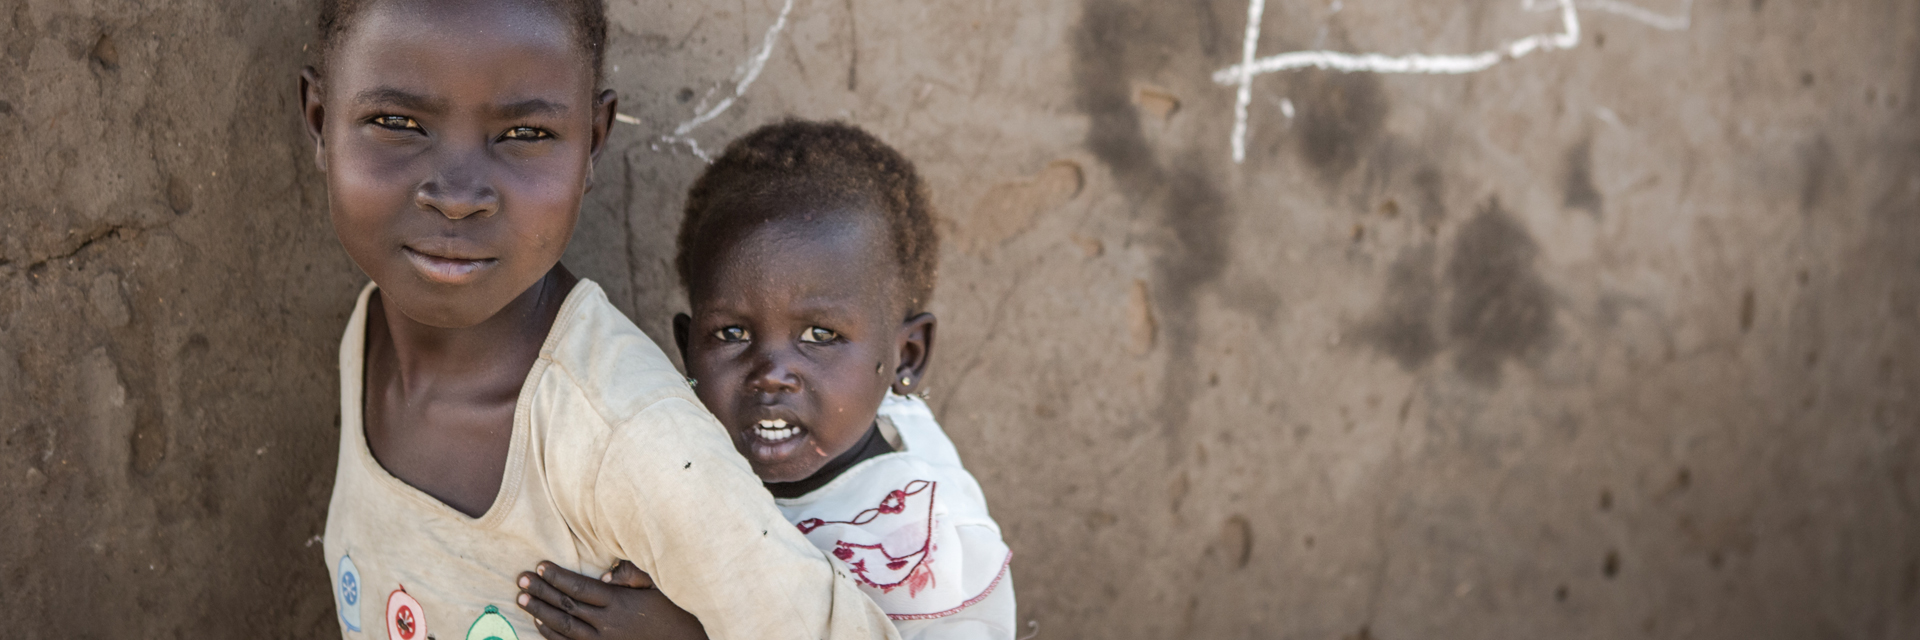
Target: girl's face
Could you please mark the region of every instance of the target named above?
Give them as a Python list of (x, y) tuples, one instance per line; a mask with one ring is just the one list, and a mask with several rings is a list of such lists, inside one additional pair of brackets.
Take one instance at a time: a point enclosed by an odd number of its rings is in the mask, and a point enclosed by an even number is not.
[(446, 328), (470, 327), (492, 317), (556, 265), (571, 236), (595, 157), (604, 141), (615, 105), (611, 90), (594, 97), (592, 62), (560, 15), (531, 3), (496, 0), (458, 2), (387, 0), (362, 9), (334, 44), (324, 80), (309, 70), (302, 79), (307, 125), (316, 142), (316, 160), (326, 174), (333, 225), (348, 255), (383, 289), (383, 300), (419, 323)]
[(738, 232), (707, 258), (705, 276), (693, 284), (691, 316), (679, 331), (689, 374), (698, 381), (695, 392), (731, 434), (737, 447), (765, 483), (804, 481), (857, 444), (872, 426), (880, 401), (904, 371), (917, 381), (931, 338), (932, 318), (924, 314), (903, 324), (896, 308), (897, 269), (884, 225), (872, 216), (853, 212), (829, 211), (803, 217), (787, 215)]

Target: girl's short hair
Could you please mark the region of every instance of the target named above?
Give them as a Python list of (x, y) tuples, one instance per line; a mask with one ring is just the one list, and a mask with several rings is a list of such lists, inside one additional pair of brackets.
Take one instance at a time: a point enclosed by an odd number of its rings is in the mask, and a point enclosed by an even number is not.
[(927, 188), (911, 161), (867, 132), (851, 124), (790, 119), (760, 128), (729, 144), (724, 153), (709, 166), (690, 189), (677, 244), (676, 268), (689, 292), (715, 240), (742, 227), (767, 221), (769, 216), (800, 215), (818, 210), (804, 207), (766, 207), (761, 205), (783, 201), (846, 207), (880, 216), (887, 227), (900, 277), (902, 304), (908, 317), (926, 310), (934, 287), (939, 246), (935, 212)]
[[(560, 12), (567, 17), (576, 40), (588, 53), (596, 89), (602, 83), (607, 24), (605, 0), (537, 0), (552, 10)], [(347, 30), (353, 17), (378, 0), (320, 0), (320, 12), (317, 24), (319, 40), (318, 55), (320, 69), (324, 72), (327, 57), (339, 35)]]

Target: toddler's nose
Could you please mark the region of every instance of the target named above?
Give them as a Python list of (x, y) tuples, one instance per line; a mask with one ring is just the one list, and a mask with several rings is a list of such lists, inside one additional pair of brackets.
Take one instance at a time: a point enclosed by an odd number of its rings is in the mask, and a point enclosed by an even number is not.
[(782, 357), (776, 354), (764, 354), (751, 374), (747, 385), (754, 391), (763, 395), (795, 392), (801, 388), (800, 379)]

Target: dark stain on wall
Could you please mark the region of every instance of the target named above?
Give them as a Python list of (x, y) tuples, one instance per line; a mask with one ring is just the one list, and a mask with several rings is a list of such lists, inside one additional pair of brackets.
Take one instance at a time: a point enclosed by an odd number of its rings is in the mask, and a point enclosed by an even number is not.
[(1825, 136), (1821, 136), (1799, 153), (1803, 177), (1799, 195), (1799, 209), (1802, 214), (1809, 214), (1820, 204), (1830, 179), (1831, 167), (1835, 160), (1832, 146)]
[(1418, 193), (1418, 220), (1430, 230), (1436, 229), (1447, 215), (1444, 198), (1443, 184), (1439, 170), (1431, 166), (1426, 166), (1417, 171), (1413, 177), (1415, 187)]
[(1360, 331), (1361, 339), (1397, 361), (1404, 370), (1411, 371), (1420, 368), (1433, 358), (1443, 347), (1435, 326), (1434, 313), (1439, 301), (1439, 289), (1435, 272), (1435, 249), (1429, 242), (1403, 250), (1389, 269), (1386, 289), (1378, 309)]
[(1563, 207), (1583, 210), (1596, 218), (1601, 216), (1603, 208), (1603, 197), (1594, 184), (1592, 176), (1592, 144), (1590, 137), (1570, 148), (1566, 154), (1563, 187)]
[(1498, 383), (1502, 361), (1523, 358), (1545, 343), (1551, 334), (1553, 310), (1550, 291), (1533, 269), (1538, 247), (1524, 226), (1507, 213), (1495, 196), (1459, 230), (1444, 278), (1452, 294), (1446, 333), (1459, 347), (1457, 367), (1464, 378), (1490, 387)]
[(1389, 107), (1378, 74), (1308, 71), (1299, 73), (1291, 82), (1290, 93), (1296, 97), (1301, 155), (1328, 185), (1336, 184), (1356, 165), (1382, 132)]
[(1754, 290), (1750, 288), (1743, 293), (1739, 314), (1739, 326), (1743, 333), (1750, 331), (1753, 325), (1756, 313), (1756, 296)]
[(1143, 132), (1141, 118), (1132, 101), (1132, 85), (1165, 63), (1164, 50), (1195, 48), (1195, 13), (1189, 8), (1150, 2), (1137, 7), (1114, 0), (1095, 0), (1087, 4), (1075, 36), (1073, 66), (1077, 105), (1091, 120), (1084, 144), (1111, 172), (1119, 189), (1133, 204), (1134, 211), (1153, 211), (1170, 234), (1159, 247), (1154, 264), (1153, 300), (1167, 354), (1160, 402), (1150, 418), (1175, 445), (1167, 448), (1173, 458), (1185, 453), (1180, 434), (1186, 425), (1193, 396), (1202, 388), (1194, 351), (1200, 332), (1197, 298), (1218, 281), (1230, 259), (1228, 208), (1222, 189), (1211, 181), (1218, 168), (1194, 152), (1165, 163)]

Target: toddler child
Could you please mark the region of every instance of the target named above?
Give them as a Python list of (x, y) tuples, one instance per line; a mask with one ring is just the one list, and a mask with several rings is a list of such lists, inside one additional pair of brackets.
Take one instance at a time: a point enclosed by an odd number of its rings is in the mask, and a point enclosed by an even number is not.
[(541, 631), (514, 607), (516, 571), (544, 558), (581, 570), (629, 558), (658, 583), (623, 600), (656, 632), (677, 624), (726, 638), (895, 637), (882, 611), (786, 521), (713, 417), (655, 344), (610, 304), (601, 289), (558, 265), (616, 110), (613, 91), (597, 91), (607, 23), (601, 0), (323, 0), (321, 64), (300, 76), (304, 120), (327, 184), (330, 213), (342, 247), (372, 281), (361, 293), (341, 343), (341, 446), (323, 543), (343, 637), (399, 640), (532, 638)]
[[(675, 317), (675, 334), (697, 394), (729, 432), (792, 526), (822, 551), (893, 619), (903, 638), (1014, 638), (1015, 603), (1008, 567), (1010, 556), (978, 485), (922, 400), (907, 394), (922, 388), (934, 339), (935, 319), (926, 309), (934, 284), (938, 245), (927, 189), (908, 160), (864, 131), (847, 124), (789, 121), (762, 128), (731, 144), (692, 187), (685, 210), (677, 266), (690, 297), (691, 313)], [(530, 611), (550, 628), (584, 630), (573, 638), (610, 637), (602, 621), (630, 618), (620, 607), (559, 609), (568, 598), (607, 601), (627, 589), (595, 583), (564, 571), (547, 571), (547, 581), (535, 578)], [(601, 582), (626, 582), (618, 570)]]

